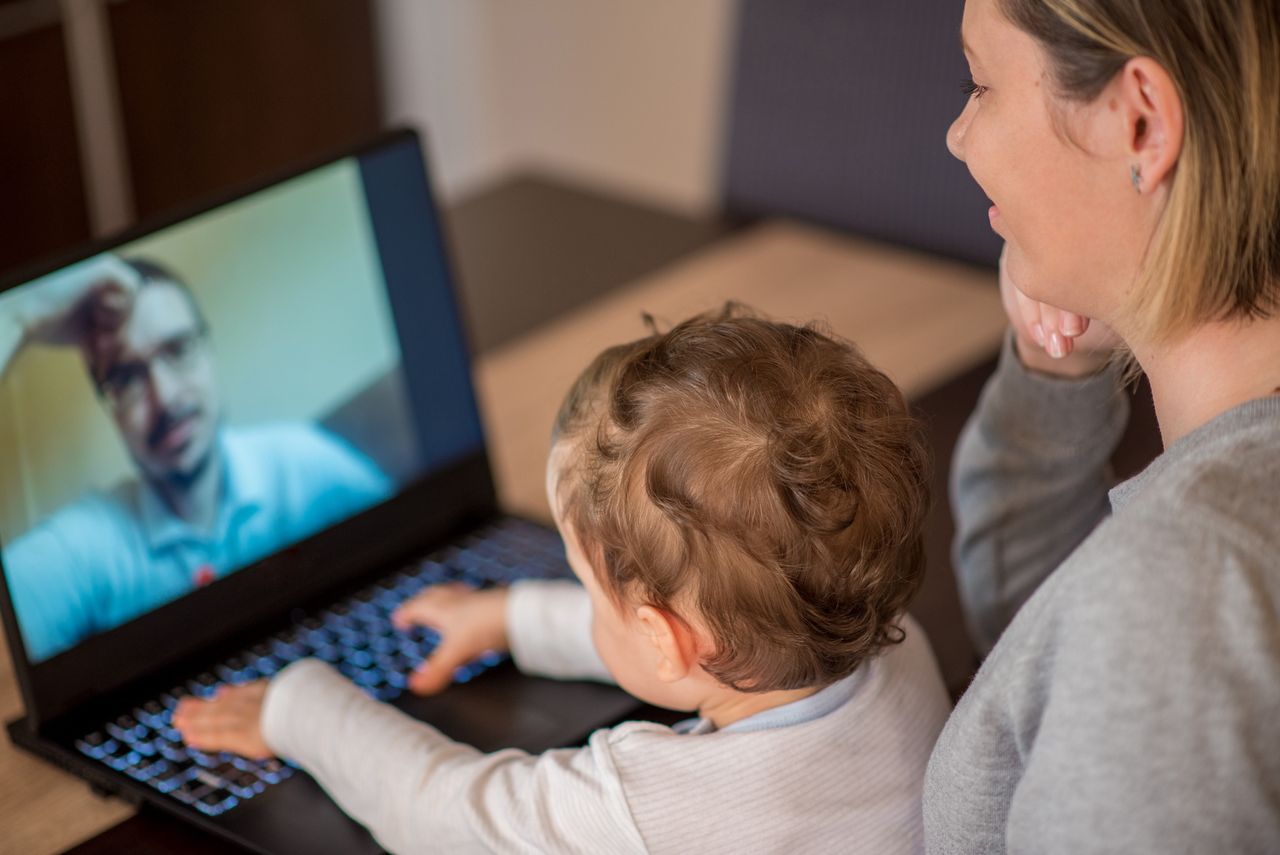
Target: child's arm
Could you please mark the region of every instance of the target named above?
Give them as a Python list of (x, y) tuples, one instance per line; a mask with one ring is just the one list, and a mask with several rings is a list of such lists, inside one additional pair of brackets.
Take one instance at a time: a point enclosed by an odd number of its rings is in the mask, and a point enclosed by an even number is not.
[(440, 644), (410, 677), (409, 686), (417, 694), (432, 694), (449, 686), (456, 669), (490, 650), (510, 651), (518, 667), (526, 673), (562, 679), (588, 679), (613, 682), (596, 652), (591, 637), (591, 608), (589, 596), (581, 585), (567, 581), (524, 580), (509, 587), (475, 590), (460, 584), (435, 586), (406, 601), (393, 613), (393, 623), (402, 630), (414, 625), (428, 626), (441, 634)]
[(280, 672), (263, 692), (263, 683), (227, 689), (212, 701), (184, 700), (179, 718), (184, 737), (202, 750), (240, 749), (257, 744), (266, 751), (293, 759), (309, 772), (346, 812), (366, 827), (391, 852), (440, 851), (644, 852), (644, 848), (614, 769), (607, 730), (596, 733), (586, 748), (549, 751), (536, 758), (514, 748), (487, 755), (446, 738), (436, 730), (370, 698), (328, 666), (316, 660), (303, 660)]
[(582, 585), (571, 581), (526, 580), (511, 585), (506, 611), (506, 626), (511, 653), (518, 667), (526, 673), (561, 679), (587, 679), (613, 683), (614, 679), (600, 659), (592, 639), (592, 609), (589, 595)]

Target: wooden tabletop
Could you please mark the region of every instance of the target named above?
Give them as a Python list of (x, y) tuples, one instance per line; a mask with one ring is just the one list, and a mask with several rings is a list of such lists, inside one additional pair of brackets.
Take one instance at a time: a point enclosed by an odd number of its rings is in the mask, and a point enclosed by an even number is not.
[[(700, 252), (658, 274), (611, 293), (487, 354), (477, 365), (477, 384), (501, 496), (511, 510), (545, 520), (549, 516), (543, 491), (543, 470), (551, 422), (561, 397), (580, 369), (603, 347), (644, 335), (642, 311), (669, 323), (735, 299), (775, 319), (804, 322), (820, 318), (835, 332), (851, 339), (914, 398), (991, 356), (1005, 325), (991, 271), (940, 261), (794, 224), (777, 222), (760, 225)], [(125, 819), (134, 809), (117, 799), (99, 799), (81, 780), (16, 750), (0, 738), (0, 853), (57, 853)], [(0, 715), (7, 721), (21, 714), (21, 704), (6, 650), (0, 650)]]
[(540, 465), (546, 454), (551, 424), (561, 399), (580, 370), (605, 347), (645, 335), (642, 314), (647, 312), (666, 325), (734, 299), (774, 319), (802, 323), (818, 320), (854, 343), (913, 398), (988, 357), (997, 349), (1005, 323), (992, 271), (940, 260), (791, 223), (771, 221), (723, 241), (658, 274), (592, 302), (486, 356), (478, 366), (477, 382), (500, 494), (510, 510), (540, 519), (549, 519)]

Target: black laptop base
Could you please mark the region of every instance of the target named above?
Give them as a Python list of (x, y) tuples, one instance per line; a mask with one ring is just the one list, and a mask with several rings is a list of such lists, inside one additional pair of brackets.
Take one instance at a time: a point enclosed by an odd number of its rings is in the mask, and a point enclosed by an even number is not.
[(135, 804), (146, 802), (259, 852), (380, 852), (366, 831), (344, 815), (309, 776), (275, 760), (257, 764), (227, 755), (205, 755), (185, 748), (167, 723), (167, 715), (183, 694), (206, 695), (222, 682), (239, 682), (269, 675), (295, 659), (312, 655), (330, 662), (369, 693), (434, 726), (452, 738), (487, 752), (510, 746), (533, 752), (579, 743), (595, 728), (612, 724), (634, 713), (639, 704), (619, 689), (595, 683), (554, 681), (523, 676), (507, 659), (485, 658), (461, 670), (461, 682), (439, 695), (424, 699), (404, 692), (403, 677), (436, 643), (433, 634), (422, 630), (404, 635), (390, 629), (387, 617), (394, 605), (430, 584), (459, 580), (475, 585), (503, 583), (519, 578), (565, 576), (562, 547), (554, 531), (506, 516), (423, 560), (391, 573), (326, 608), (295, 616), (290, 625), (157, 695), (153, 695), (91, 727), (52, 728), (61, 735), (35, 734), (23, 718), (8, 725), (12, 742)]

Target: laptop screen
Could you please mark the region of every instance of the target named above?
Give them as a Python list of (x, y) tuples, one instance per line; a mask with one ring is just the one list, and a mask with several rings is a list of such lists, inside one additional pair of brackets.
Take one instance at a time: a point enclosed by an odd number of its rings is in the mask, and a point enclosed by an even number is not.
[[(417, 141), (408, 140), (342, 159), (0, 292), (0, 553), (13, 611), (30, 662), (41, 662), (251, 567), (265, 558), (392, 500), (435, 471), (483, 447), (461, 335), (438, 240), (426, 194), (404, 193), (404, 185), (423, 181)], [(405, 371), (407, 359), (430, 370)]]

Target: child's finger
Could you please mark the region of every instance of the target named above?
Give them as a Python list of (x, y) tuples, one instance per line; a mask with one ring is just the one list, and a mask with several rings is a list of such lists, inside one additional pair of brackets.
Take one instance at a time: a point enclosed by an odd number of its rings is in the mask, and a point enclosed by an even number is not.
[(247, 722), (229, 719), (220, 724), (211, 726), (206, 729), (192, 732), (189, 737), (184, 736), (184, 740), (189, 746), (198, 750), (212, 753), (225, 751), (254, 759), (262, 759), (272, 755), (254, 735), (251, 727)]
[(186, 715), (180, 722), (175, 721), (175, 725), (182, 737), (184, 742), (191, 746), (204, 750), (222, 750), (226, 732), (234, 729), (234, 723), (220, 710), (203, 709)]
[(463, 583), (454, 582), (431, 587), (404, 602), (394, 610), (391, 616), (392, 623), (397, 629), (404, 630), (416, 626), (424, 626), (439, 630), (442, 619), (459, 598), (474, 590)]
[(261, 694), (259, 685), (228, 687), (215, 698), (206, 700), (187, 699), (175, 710), (173, 721), (186, 745), (201, 751), (212, 752), (225, 751), (256, 759), (262, 759), (272, 756), (272, 752), (262, 741), (259, 730), (260, 707), (256, 703), (257, 696)]
[(421, 663), (409, 677), (408, 686), (413, 693), (421, 695), (430, 695), (442, 691), (452, 683), (455, 671), (484, 651), (470, 651), (457, 644), (451, 644), (447, 638), (440, 643), (429, 657)]

